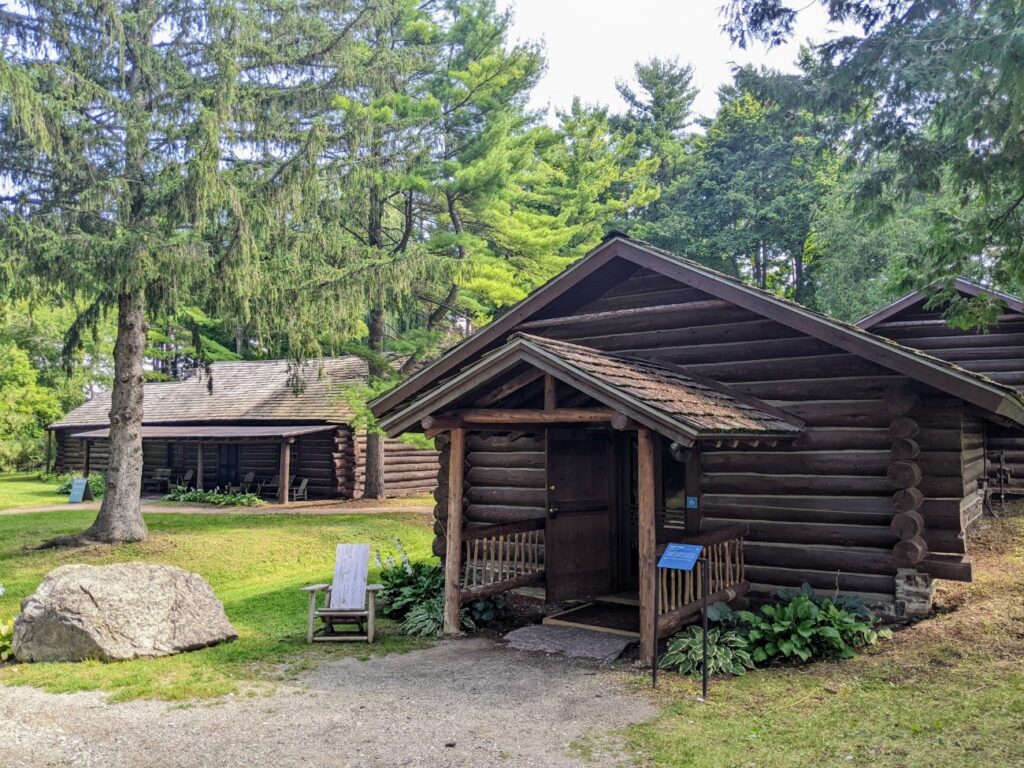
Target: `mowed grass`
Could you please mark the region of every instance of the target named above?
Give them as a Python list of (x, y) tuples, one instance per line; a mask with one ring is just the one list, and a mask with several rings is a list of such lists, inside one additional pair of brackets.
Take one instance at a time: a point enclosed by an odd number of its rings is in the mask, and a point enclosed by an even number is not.
[[(340, 515), (146, 514), (149, 538), (140, 544), (39, 551), (28, 549), (51, 537), (83, 530), (93, 519), (95, 511), (64, 511), (0, 516), (0, 583), (7, 589), (0, 601), (0, 617), (18, 613), (20, 600), (32, 593), (47, 572), (63, 564), (144, 561), (175, 565), (204, 576), (220, 599), (240, 638), (235, 642), (172, 657), (112, 663), (101, 662), (22, 664), (0, 667), (0, 684), (29, 684), (54, 692), (97, 690), (108, 692), (112, 700), (151, 698), (178, 700), (215, 697), (240, 692), (258, 692), (261, 682), (283, 679), (324, 659), (347, 655), (364, 657), (421, 647), (427, 642), (406, 638), (391, 621), (378, 621), (378, 637), (372, 646), (350, 643), (305, 645), (306, 594), (299, 591), (302, 586), (331, 580), (337, 542), (366, 542), (385, 553), (394, 551), (397, 536), (412, 559), (431, 559), (431, 516), (412, 513), (387, 513)], [(377, 569), (371, 560), (372, 579)]]
[(664, 675), (657, 696), (665, 710), (657, 720), (629, 730), (627, 745), (648, 764), (692, 768), (771, 768), (841, 766), (949, 768), (1024, 766), (1024, 518), (984, 521), (970, 548), (974, 556), (974, 584), (939, 583), (939, 615), (897, 633), (894, 640), (850, 661), (760, 670), (742, 677), (713, 681), (708, 704), (696, 702), (700, 683)]
[(56, 505), (67, 501), (67, 497), (55, 492), (58, 482), (54, 480), (44, 481), (40, 480), (38, 473), (13, 473), (11, 474), (0, 474), (0, 511), (46, 505)]

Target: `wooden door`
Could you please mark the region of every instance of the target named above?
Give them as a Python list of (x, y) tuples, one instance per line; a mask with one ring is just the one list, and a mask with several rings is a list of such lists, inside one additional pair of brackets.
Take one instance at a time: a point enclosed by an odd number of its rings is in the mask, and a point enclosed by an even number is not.
[(613, 478), (614, 465), (611, 440), (608, 432), (576, 430), (548, 430), (546, 436), (547, 495), (548, 509), (545, 537), (545, 565), (548, 602), (559, 602), (572, 599), (586, 599), (609, 593), (611, 589), (612, 566), (611, 525)]
[(217, 480), (217, 487), (223, 488), (239, 485), (239, 444), (219, 444), (218, 449)]

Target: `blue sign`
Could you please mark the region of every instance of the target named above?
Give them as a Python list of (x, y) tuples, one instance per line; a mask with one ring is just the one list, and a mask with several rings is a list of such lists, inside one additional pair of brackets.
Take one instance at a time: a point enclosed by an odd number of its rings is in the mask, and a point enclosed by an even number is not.
[(85, 500), (93, 500), (93, 495), (87, 478), (77, 478), (72, 481), (72, 485), (68, 503), (79, 503)]
[(686, 509), (697, 509), (699, 504), (698, 497), (694, 496), (686, 496)]
[(666, 548), (658, 563), (659, 568), (687, 571), (692, 571), (703, 550), (702, 545), (669, 543)]

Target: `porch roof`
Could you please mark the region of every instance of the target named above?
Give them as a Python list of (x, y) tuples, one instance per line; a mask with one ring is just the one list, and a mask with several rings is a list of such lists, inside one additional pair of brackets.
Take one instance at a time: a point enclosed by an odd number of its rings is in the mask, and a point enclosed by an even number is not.
[(391, 436), (406, 431), (426, 416), (432, 415), (508, 372), (513, 367), (525, 363), (567, 384), (645, 426), (689, 445), (697, 439), (797, 436), (803, 426), (801, 421), (754, 398), (731, 391), (725, 384), (689, 374), (685, 369), (670, 364), (599, 351), (580, 345), (520, 333), (512, 336), (507, 343), (398, 411), (381, 420), (381, 425)]
[[(237, 440), (250, 438), (266, 438), (285, 439), (320, 432), (337, 430), (337, 425), (282, 424), (274, 425), (241, 426), (227, 425), (198, 425), (180, 426), (142, 425), (142, 439), (191, 440)], [(103, 428), (74, 433), (70, 437), (88, 440), (100, 440), (109, 438), (109, 428)]]

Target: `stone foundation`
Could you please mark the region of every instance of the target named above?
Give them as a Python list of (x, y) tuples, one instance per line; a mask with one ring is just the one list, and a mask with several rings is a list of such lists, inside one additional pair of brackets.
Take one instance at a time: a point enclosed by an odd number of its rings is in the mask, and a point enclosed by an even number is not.
[(935, 586), (930, 574), (921, 573), (911, 568), (899, 568), (895, 580), (895, 613), (898, 618), (907, 619), (917, 619), (926, 617), (931, 614)]

